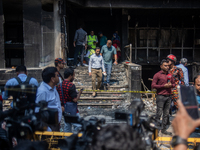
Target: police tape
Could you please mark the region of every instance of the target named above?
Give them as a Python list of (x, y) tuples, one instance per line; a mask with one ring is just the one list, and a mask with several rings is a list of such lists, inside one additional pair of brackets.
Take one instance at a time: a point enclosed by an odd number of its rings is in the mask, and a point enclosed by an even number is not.
[(85, 89), (81, 91), (92, 92), (102, 92), (115, 93), (157, 93), (154, 91), (132, 91), (118, 90), (89, 90)]
[[(119, 90), (92, 90), (84, 89), (81, 91), (90, 92), (100, 92), (115, 93), (149, 93), (156, 94), (156, 91), (133, 91)], [(178, 94), (178, 92), (173, 92), (170, 94)]]

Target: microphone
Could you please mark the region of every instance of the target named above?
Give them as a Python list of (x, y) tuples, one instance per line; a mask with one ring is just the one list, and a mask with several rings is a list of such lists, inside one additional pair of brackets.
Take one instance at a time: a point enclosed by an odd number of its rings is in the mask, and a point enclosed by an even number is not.
[(170, 74), (168, 74), (167, 77), (167, 82), (170, 82), (171, 80), (172, 75)]

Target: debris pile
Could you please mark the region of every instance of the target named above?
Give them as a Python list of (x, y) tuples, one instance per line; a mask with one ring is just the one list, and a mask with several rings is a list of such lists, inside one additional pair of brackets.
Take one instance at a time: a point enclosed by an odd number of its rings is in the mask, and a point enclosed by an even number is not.
[(142, 99), (145, 105), (145, 112), (156, 113), (156, 109), (157, 109), (156, 105), (156, 101), (154, 100), (152, 99), (154, 98), (144, 98)]

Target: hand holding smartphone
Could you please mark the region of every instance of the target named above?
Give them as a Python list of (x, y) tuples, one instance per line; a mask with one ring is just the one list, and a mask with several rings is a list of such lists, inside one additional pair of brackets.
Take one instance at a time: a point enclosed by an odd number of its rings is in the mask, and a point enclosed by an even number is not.
[(194, 119), (199, 119), (198, 103), (197, 101), (196, 94), (194, 86), (188, 86), (178, 85), (177, 89), (178, 87), (178, 90), (179, 98), (182, 102), (186, 109), (189, 115)]

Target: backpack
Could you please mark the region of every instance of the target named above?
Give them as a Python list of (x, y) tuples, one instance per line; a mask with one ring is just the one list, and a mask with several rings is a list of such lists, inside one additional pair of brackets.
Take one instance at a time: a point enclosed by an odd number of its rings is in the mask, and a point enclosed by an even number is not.
[(15, 77), (16, 80), (18, 81), (19, 85), (23, 84), (28, 85), (30, 81), (30, 79), (33, 77), (27, 77), (25, 81), (23, 83), (19, 77)]

